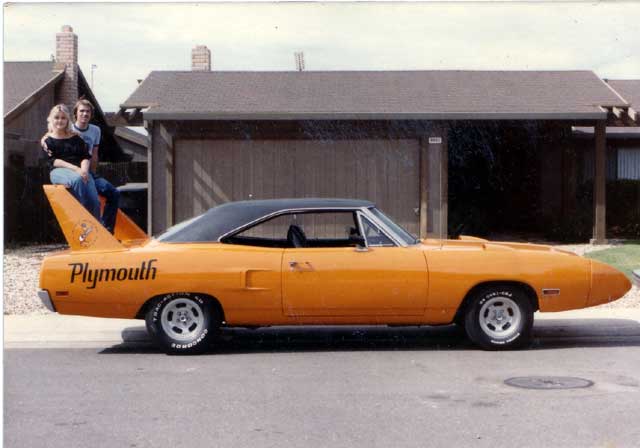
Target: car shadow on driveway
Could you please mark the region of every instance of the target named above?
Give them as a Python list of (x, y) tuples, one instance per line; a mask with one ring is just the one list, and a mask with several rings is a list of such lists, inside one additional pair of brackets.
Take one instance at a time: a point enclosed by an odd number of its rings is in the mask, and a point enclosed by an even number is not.
[[(255, 329), (235, 328), (223, 329), (220, 337), (206, 354), (235, 354), (277, 352), (369, 351), (432, 350), (476, 350), (460, 328), (454, 325), (428, 327), (346, 326), (267, 327)], [(538, 350), (583, 347), (601, 347), (640, 346), (640, 323), (635, 320), (606, 318), (608, 319), (540, 319), (535, 321), (531, 349)], [(123, 342), (103, 350), (101, 354), (128, 353), (162, 353), (151, 341), (143, 327), (129, 327), (122, 331)]]

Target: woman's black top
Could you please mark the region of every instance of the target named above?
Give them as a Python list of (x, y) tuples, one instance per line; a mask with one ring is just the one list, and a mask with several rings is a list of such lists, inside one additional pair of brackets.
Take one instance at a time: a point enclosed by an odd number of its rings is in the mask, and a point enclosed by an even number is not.
[(48, 159), (48, 163), (50, 170), (54, 169), (53, 163), (57, 159), (59, 159), (74, 165), (80, 167), (82, 161), (86, 159), (91, 159), (86, 144), (82, 138), (76, 135), (66, 139), (59, 139), (51, 137), (47, 137), (45, 142), (51, 154)]

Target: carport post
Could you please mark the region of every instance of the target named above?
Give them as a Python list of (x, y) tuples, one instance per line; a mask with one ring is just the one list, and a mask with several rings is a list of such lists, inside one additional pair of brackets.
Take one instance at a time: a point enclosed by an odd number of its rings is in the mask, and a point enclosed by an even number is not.
[(591, 240), (591, 244), (602, 244), (606, 243), (606, 120), (598, 120), (595, 125), (595, 155), (594, 159), (595, 170), (593, 190), (594, 217), (593, 236)]
[(420, 139), (420, 168), (419, 172), (420, 180), (419, 184), (420, 192), (420, 210), (419, 233), (419, 238), (427, 238), (428, 201), (429, 183), (428, 173), (429, 169), (428, 150), (428, 145), (426, 137), (425, 138)]

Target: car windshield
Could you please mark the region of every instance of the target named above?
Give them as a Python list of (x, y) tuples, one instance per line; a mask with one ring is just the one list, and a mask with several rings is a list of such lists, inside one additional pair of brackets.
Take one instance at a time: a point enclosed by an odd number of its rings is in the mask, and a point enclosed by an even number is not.
[(374, 207), (368, 209), (388, 227), (399, 237), (408, 245), (412, 245), (418, 243), (418, 239), (399, 225), (393, 221), (378, 209)]

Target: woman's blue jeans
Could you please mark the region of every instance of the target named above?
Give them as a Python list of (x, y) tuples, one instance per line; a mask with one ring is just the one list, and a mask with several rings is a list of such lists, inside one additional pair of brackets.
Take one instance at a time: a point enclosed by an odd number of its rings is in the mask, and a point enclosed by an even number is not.
[(67, 168), (54, 168), (50, 173), (51, 183), (64, 185), (70, 187), (72, 195), (100, 222), (100, 204), (95, 184), (91, 175), (88, 176), (88, 180), (85, 184), (79, 174)]

